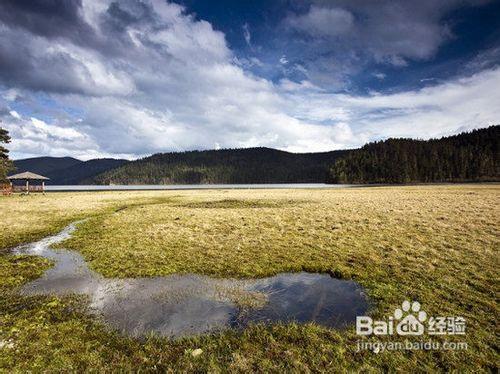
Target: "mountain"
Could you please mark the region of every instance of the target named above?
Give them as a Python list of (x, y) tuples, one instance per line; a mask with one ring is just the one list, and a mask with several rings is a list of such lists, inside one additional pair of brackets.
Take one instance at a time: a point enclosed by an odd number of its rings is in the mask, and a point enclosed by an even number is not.
[(101, 159), (94, 159), (82, 162), (75, 167), (70, 167), (55, 171), (54, 180), (58, 182), (56, 183), (52, 180), (52, 184), (69, 185), (81, 184), (85, 181), (99, 174), (119, 167), (128, 162), (127, 160), (106, 158)]
[(79, 184), (84, 180), (106, 171), (120, 166), (129, 161), (126, 160), (114, 159), (96, 159), (84, 161), (69, 157), (39, 157), (27, 159), (14, 160), (15, 173), (30, 171), (50, 178), (49, 184), (56, 185), (62, 185)]
[(38, 157), (34, 158), (30, 158), (18, 160), (14, 160), (14, 164), (17, 173), (29, 171), (46, 176), (57, 170), (69, 168), (76, 166), (82, 163), (83, 161), (70, 157)]
[(464, 182), (500, 181), (500, 155), (499, 151), (500, 131), (500, 125), (452, 136), (425, 141), (409, 139), (391, 139), (367, 144), (360, 149), (351, 152), (341, 159), (337, 160), (331, 169), (331, 179), (338, 183), (391, 183)]
[(103, 184), (230, 184), (253, 183), (300, 183), (327, 182), (329, 178), (329, 168), (340, 157), (346, 155), (349, 151), (334, 151), (330, 152), (297, 154), (266, 148), (250, 148), (246, 149), (231, 149), (158, 154), (128, 163), (118, 168), (107, 171), (90, 179), (88, 183)]
[(83, 161), (68, 157), (60, 158), (44, 157), (13, 161), (19, 172), (27, 170), (51, 177), (50, 184), (226, 184), (279, 183), (406, 183), (500, 181), (499, 143), (500, 135), (500, 125), (444, 138), (427, 140), (391, 139), (367, 144), (360, 149), (298, 154), (267, 148), (232, 149), (162, 153), (133, 161), (106, 159)]

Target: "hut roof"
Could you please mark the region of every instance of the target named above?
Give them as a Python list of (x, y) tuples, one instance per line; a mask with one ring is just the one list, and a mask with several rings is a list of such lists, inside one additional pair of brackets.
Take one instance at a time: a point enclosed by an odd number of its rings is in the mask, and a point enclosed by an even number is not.
[(27, 171), (22, 173), (21, 173), (6, 177), (8, 178), (6, 179), (13, 180), (49, 180), (49, 178), (40, 175)]

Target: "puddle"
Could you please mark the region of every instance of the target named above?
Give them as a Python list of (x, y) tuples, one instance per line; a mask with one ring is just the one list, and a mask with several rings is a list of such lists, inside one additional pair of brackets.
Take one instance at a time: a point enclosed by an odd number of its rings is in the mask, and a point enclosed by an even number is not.
[(363, 289), (353, 281), (336, 279), (325, 274), (305, 273), (283, 273), (269, 278), (243, 280), (233, 279), (218, 279), (200, 275), (173, 275), (164, 277), (116, 279), (105, 278), (89, 269), (79, 252), (49, 249), (51, 245), (69, 238), (76, 224), (71, 224), (58, 234), (14, 249), (15, 254), (37, 255), (53, 260), (55, 265), (40, 278), (24, 286), (20, 292), (25, 295), (42, 294), (64, 295), (73, 293), (89, 295), (92, 313), (102, 318), (106, 323), (124, 333), (134, 336), (142, 336), (153, 333), (163, 336), (176, 337), (190, 336), (219, 331), (229, 328), (242, 328), (252, 322), (314, 322), (332, 328), (340, 328), (354, 323), (357, 315), (364, 315), (368, 305)]

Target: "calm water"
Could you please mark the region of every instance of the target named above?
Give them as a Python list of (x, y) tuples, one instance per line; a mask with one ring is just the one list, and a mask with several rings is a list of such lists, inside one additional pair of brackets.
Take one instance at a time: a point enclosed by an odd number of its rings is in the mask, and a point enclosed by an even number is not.
[(309, 184), (303, 183), (297, 183), (293, 184), (208, 184), (186, 185), (46, 185), (46, 191), (104, 191), (127, 190), (179, 190), (202, 189), (295, 189), (299, 188), (304, 189), (319, 189), (340, 188), (359, 187), (359, 185), (341, 184), (329, 184), (313, 183)]
[(192, 336), (232, 328), (241, 328), (252, 322), (262, 322), (266, 323), (295, 321), (301, 323), (313, 321), (324, 326), (338, 328), (354, 323), (357, 315), (364, 315), (367, 308), (367, 300), (362, 288), (356, 282), (336, 279), (324, 274), (300, 273), (284, 273), (269, 278), (244, 280), (230, 279), (218, 279), (197, 275), (175, 275), (151, 278), (110, 279), (103, 277), (89, 269), (81, 255), (75, 251), (49, 249), (50, 245), (66, 240), (76, 228), (74, 223), (57, 235), (14, 249), (14, 253), (38, 255), (53, 260), (56, 264), (40, 278), (24, 286), (21, 290), (21, 294), (52, 294), (63, 295), (72, 293), (89, 295), (92, 313), (99, 316), (110, 326), (132, 336), (143, 336), (150, 333), (172, 337)]

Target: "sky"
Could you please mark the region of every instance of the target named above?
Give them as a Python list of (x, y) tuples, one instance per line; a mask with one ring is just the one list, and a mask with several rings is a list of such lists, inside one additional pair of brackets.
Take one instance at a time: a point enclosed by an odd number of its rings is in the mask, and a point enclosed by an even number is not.
[(9, 130), (12, 138), (9, 148), (13, 159), (41, 156), (72, 156), (83, 160), (105, 157), (133, 159), (160, 152), (229, 148), (268, 147), (294, 152), (315, 152), (359, 147), (368, 142), (397, 137), (426, 139), (451, 135), (500, 123), (500, 1), (476, 0), (237, 0), (177, 0), (1, 0), (0, 6), (0, 126)]

